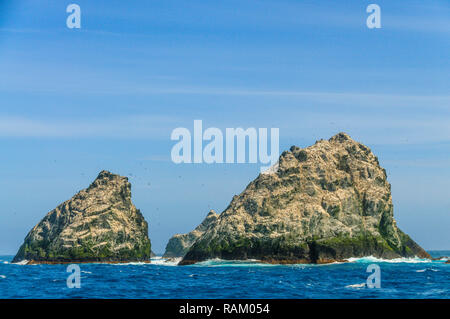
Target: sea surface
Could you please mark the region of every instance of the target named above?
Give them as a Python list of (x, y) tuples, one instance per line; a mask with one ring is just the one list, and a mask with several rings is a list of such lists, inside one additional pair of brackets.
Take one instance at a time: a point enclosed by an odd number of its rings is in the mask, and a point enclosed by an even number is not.
[[(159, 257), (153, 259), (151, 264), (140, 263), (118, 264), (80, 264), (80, 288), (69, 288), (67, 282), (72, 273), (67, 272), (68, 265), (25, 265), (11, 264), (12, 256), (0, 256), (0, 299), (19, 298), (148, 298), (164, 299), (177, 298), (328, 298), (429, 298), (448, 299), (450, 295), (450, 264), (445, 264), (446, 258), (431, 260), (415, 258), (408, 259), (382, 260), (372, 257), (352, 259), (347, 263), (339, 263), (324, 265), (271, 265), (250, 261), (245, 262), (213, 260), (190, 266), (176, 266), (176, 262), (167, 262)], [(370, 264), (377, 264), (380, 268), (380, 288), (368, 288), (366, 282), (371, 273), (365, 272)], [(430, 251), (433, 257), (450, 256), (450, 251)], [(71, 279), (69, 283), (76, 283)]]

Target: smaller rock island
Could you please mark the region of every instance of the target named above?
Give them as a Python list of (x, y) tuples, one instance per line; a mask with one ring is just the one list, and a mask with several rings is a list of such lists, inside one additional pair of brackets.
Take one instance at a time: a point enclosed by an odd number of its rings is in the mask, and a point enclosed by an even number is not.
[(201, 224), (192, 231), (186, 234), (177, 234), (172, 237), (167, 244), (165, 252), (163, 256), (165, 258), (172, 258), (183, 257), (188, 251), (197, 239), (212, 225), (216, 222), (219, 216), (214, 210), (211, 210)]
[(13, 261), (15, 263), (25, 261), (29, 264), (44, 263), (76, 263), (99, 262), (115, 263), (128, 262), (146, 262), (150, 260), (151, 252), (151, 244), (148, 234), (148, 225), (140, 211), (133, 204), (131, 200), (131, 185), (126, 177), (121, 176), (105, 171), (101, 171), (96, 179), (88, 188), (83, 190), (48, 213), (28, 234)]

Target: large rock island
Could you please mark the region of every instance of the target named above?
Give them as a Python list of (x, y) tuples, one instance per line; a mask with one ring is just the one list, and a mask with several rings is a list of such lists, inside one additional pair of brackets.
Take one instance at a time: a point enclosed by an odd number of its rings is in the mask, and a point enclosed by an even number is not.
[(30, 263), (111, 262), (149, 261), (151, 252), (151, 245), (148, 235), (148, 225), (140, 211), (133, 204), (131, 200), (131, 186), (127, 178), (103, 170), (91, 185), (77, 194), (71, 199), (61, 204), (49, 213), (28, 233), (13, 262), (27, 261)]
[(215, 211), (211, 210), (201, 224), (192, 231), (186, 234), (177, 234), (172, 237), (167, 244), (165, 252), (163, 256), (165, 258), (169, 258), (184, 257), (190, 248), (199, 237), (210, 227), (217, 221), (219, 215)]
[(417, 256), (430, 259), (429, 254), (398, 228), (394, 219), (391, 192), (391, 187), (387, 180), (386, 172), (379, 164), (378, 159), (368, 147), (353, 140), (346, 133), (339, 133), (327, 141), (322, 139), (309, 147), (302, 149), (295, 146), (281, 155), (276, 166), (259, 175), (239, 196), (235, 196), (225, 211), (221, 213), (214, 226), (207, 229), (195, 242), (179, 264), (186, 265), (213, 258), (242, 260), (247, 259), (255, 259), (272, 263), (326, 263), (343, 260), (352, 257), (374, 256), (386, 259)]

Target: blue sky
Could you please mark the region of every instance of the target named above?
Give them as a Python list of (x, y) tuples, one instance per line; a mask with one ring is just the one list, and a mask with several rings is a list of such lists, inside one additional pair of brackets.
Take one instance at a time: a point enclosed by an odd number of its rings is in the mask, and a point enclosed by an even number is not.
[[(14, 254), (28, 231), (50, 210), (88, 185), (103, 168), (129, 177), (133, 187), (133, 201), (143, 212), (150, 225), (150, 235), (155, 251), (162, 252), (171, 235), (192, 230), (212, 208), (221, 213), (234, 195), (240, 193), (259, 171), (257, 164), (175, 165), (170, 161), (171, 131), (178, 126), (192, 128), (194, 119), (202, 119), (204, 127), (279, 127), (281, 151), (295, 144), (304, 147), (342, 131), (372, 148), (387, 171), (393, 192), (395, 216), (399, 226), (427, 249), (450, 249), (450, 41), (450, 3), (446, 1), (377, 1), (381, 8), (382, 29), (370, 30), (365, 26), (367, 1), (151, 1), (71, 1), (5, 1), (0, 2), (0, 196), (0, 254)], [(79, 4), (82, 11), (82, 28), (78, 30), (66, 28), (66, 6), (73, 2)]]

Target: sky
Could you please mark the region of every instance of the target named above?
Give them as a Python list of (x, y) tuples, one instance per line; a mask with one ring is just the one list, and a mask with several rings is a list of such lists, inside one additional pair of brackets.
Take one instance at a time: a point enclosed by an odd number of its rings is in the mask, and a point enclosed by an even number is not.
[[(304, 147), (343, 131), (371, 148), (387, 171), (393, 194), (394, 215), (400, 228), (426, 249), (450, 250), (450, 4), (447, 0), (421, 1), (375, 1), (381, 8), (381, 29), (368, 29), (366, 7), (374, 1), (292, 1), (282, 0), (250, 1), (185, 1), (171, 0), (159, 1), (75, 0), (69, 1), (1, 0), (0, 9), (0, 254), (15, 254), (29, 230), (49, 211), (90, 184), (103, 168), (128, 177), (132, 185), (133, 201), (149, 223), (149, 233), (154, 251), (162, 253), (169, 238), (176, 233), (185, 233), (196, 227), (211, 209), (221, 212), (259, 173), (260, 164), (174, 164), (169, 155), (175, 142), (170, 139), (171, 131), (179, 126), (193, 130), (193, 120), (202, 120), (204, 128), (280, 128), (280, 153), (293, 145)], [(72, 2), (81, 7), (81, 29), (68, 29), (66, 8)]]

